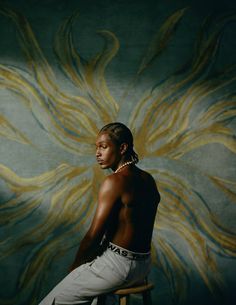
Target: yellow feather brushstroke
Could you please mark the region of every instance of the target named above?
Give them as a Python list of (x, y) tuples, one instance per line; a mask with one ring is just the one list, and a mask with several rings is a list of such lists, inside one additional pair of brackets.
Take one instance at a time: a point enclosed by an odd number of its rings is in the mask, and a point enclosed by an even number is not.
[(2, 115), (0, 115), (0, 136), (23, 144), (32, 145), (31, 141), (21, 132), (16, 128)]
[(168, 18), (167, 19), (160, 28), (150, 44), (149, 49), (147, 50), (145, 55), (142, 61), (137, 74), (141, 74), (152, 62), (155, 58), (161, 54), (166, 47), (169, 41), (175, 32), (175, 30), (179, 22), (183, 16), (187, 8), (185, 8), (177, 11)]
[(209, 177), (224, 193), (233, 201), (231, 202), (236, 202), (236, 182), (228, 180), (229, 179), (224, 179), (217, 177)]

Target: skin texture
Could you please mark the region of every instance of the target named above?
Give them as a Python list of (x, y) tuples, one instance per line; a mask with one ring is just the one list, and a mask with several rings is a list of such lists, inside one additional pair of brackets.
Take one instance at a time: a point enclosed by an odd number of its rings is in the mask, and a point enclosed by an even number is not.
[[(106, 177), (99, 190), (97, 208), (91, 225), (88, 231), (82, 240), (74, 262), (69, 270), (72, 270), (80, 265), (93, 259), (99, 254), (102, 239), (106, 236), (106, 240), (129, 250), (142, 253), (150, 251), (153, 228), (158, 204), (161, 199), (154, 180), (151, 175), (133, 164), (122, 167), (116, 174), (115, 172)], [(108, 133), (104, 132), (99, 134), (96, 143), (96, 157), (101, 169), (106, 169), (110, 168), (114, 171), (130, 159), (127, 155), (128, 143), (117, 144), (113, 141)]]

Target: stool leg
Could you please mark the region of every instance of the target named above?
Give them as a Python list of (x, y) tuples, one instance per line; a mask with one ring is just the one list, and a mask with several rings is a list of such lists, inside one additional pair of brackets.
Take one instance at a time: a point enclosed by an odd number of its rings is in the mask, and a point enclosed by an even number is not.
[(125, 296), (120, 296), (119, 299), (119, 305), (129, 305), (129, 295), (123, 295)]
[(152, 305), (151, 292), (150, 290), (142, 293), (143, 299), (143, 305)]

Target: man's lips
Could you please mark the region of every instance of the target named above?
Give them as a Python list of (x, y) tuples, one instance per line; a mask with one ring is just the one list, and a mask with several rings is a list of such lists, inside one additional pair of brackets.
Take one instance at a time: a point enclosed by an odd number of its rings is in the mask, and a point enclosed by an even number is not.
[(103, 160), (99, 159), (97, 159), (97, 162), (100, 164), (104, 163), (103, 162)]

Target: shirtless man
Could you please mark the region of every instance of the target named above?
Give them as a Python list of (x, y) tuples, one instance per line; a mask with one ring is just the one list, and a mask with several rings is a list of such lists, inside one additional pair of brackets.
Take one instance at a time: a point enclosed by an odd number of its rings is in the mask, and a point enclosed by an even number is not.
[[(64, 304), (92, 304), (97, 296), (108, 293), (119, 288), (137, 284), (143, 281), (149, 272), (151, 264), (150, 251), (152, 235), (157, 208), (160, 198), (155, 182), (151, 175), (137, 167), (138, 157), (133, 148), (133, 136), (129, 129), (122, 123), (110, 123), (102, 128), (98, 135), (96, 143), (96, 155), (97, 161), (102, 169), (112, 169), (113, 173), (106, 177), (99, 191), (97, 208), (91, 226), (81, 242), (69, 275), (56, 286), (39, 305)], [(98, 256), (98, 250), (106, 244), (104, 252)]]

